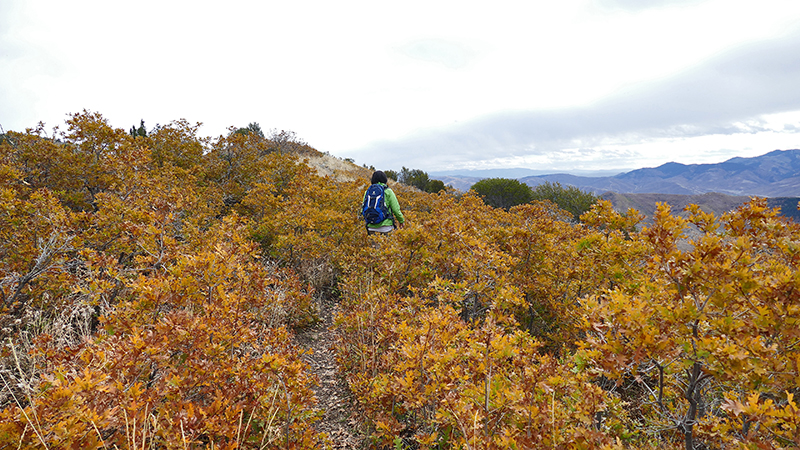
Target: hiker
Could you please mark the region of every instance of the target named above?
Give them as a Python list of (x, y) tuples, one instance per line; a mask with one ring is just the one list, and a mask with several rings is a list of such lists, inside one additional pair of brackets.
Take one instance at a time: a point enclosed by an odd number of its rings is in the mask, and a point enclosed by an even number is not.
[(379, 233), (388, 233), (403, 226), (405, 220), (400, 208), (397, 198), (393, 191), (387, 185), (388, 179), (383, 171), (378, 170), (373, 173), (371, 180), (371, 185), (365, 193), (362, 209), (362, 216), (364, 217), (368, 234)]

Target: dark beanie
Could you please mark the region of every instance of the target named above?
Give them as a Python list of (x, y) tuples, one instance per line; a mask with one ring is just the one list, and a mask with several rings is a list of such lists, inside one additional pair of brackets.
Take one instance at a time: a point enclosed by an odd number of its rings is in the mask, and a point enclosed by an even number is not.
[(383, 171), (377, 170), (372, 175), (371, 182), (372, 184), (381, 183), (387, 184), (388, 183), (388, 179), (386, 175)]

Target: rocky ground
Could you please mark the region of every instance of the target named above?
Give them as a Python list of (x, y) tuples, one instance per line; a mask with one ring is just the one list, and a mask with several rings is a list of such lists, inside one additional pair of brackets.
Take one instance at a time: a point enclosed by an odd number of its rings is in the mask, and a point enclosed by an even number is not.
[(369, 181), (372, 171), (357, 165), (349, 161), (341, 159), (331, 155), (321, 153), (313, 155), (304, 155), (303, 158), (307, 160), (309, 166), (315, 168), (319, 176), (328, 177), (337, 181), (346, 181), (363, 180), (365, 183)]

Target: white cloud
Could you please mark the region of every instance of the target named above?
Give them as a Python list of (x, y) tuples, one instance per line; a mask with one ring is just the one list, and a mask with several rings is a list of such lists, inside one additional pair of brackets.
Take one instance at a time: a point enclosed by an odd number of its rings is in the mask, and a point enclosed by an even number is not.
[[(764, 122), (763, 115), (800, 110), (795, 56), (800, 52), (796, 30), (800, 14), (797, 0), (763, 0), (758, 3), (730, 0), (572, 0), (544, 2), (502, 0), (495, 2), (413, 0), (399, 4), (364, 1), (229, 2), (144, 0), (133, 4), (95, 0), (5, 0), (0, 7), (0, 126), (17, 131), (42, 120), (53, 126), (62, 123), (66, 113), (88, 109), (101, 112), (115, 125), (126, 129), (143, 118), (148, 126), (181, 118), (205, 124), (200, 133), (217, 135), (255, 120), (264, 128), (291, 129), (316, 148), (371, 164), (403, 165), (429, 169), (460, 164), (543, 164), (567, 168), (572, 164), (630, 163), (688, 139), (746, 133), (773, 143), (775, 135), (794, 136), (795, 118), (774, 126)], [(696, 140), (695, 155), (737, 150), (734, 141), (715, 148), (712, 140)]]
[[(776, 149), (778, 144), (794, 148), (800, 146), (793, 128), (799, 125), (800, 93), (796, 81), (800, 76), (800, 31), (793, 34), (752, 43), (720, 54), (674, 76), (630, 85), (605, 98), (586, 105), (561, 108), (508, 111), (445, 127), (427, 129), (405, 139), (377, 142), (366, 149), (387, 167), (425, 165), (433, 170), (480, 166), (493, 167), (514, 163), (518, 165), (533, 164), (563, 171), (585, 169), (591, 164), (604, 168), (614, 164), (636, 165), (637, 158), (644, 165), (659, 160), (701, 159), (706, 155), (742, 156), (759, 151), (756, 142), (763, 141), (762, 153)], [(599, 152), (596, 158), (576, 159), (564, 151), (575, 148)], [(619, 150), (624, 150), (624, 158), (614, 152)]]
[(422, 61), (438, 63), (449, 69), (455, 69), (464, 68), (472, 58), (474, 52), (467, 47), (456, 42), (440, 39), (420, 39), (406, 43), (397, 49), (406, 56)]

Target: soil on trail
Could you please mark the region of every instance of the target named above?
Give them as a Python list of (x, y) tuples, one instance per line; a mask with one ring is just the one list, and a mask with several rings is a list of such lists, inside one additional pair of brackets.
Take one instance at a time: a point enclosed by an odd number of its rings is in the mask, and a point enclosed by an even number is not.
[(369, 447), (359, 429), (360, 421), (357, 417), (355, 403), (345, 381), (337, 371), (334, 351), (331, 347), (334, 339), (332, 330), (335, 311), (338, 305), (329, 299), (323, 299), (320, 305), (320, 321), (316, 324), (298, 331), (296, 335), (296, 341), (302, 348), (312, 351), (302, 357), (311, 367), (312, 372), (316, 374), (319, 384), (314, 390), (319, 403), (318, 407), (325, 412), (322, 419), (316, 426), (318, 430), (327, 433), (334, 449), (365, 449)]

